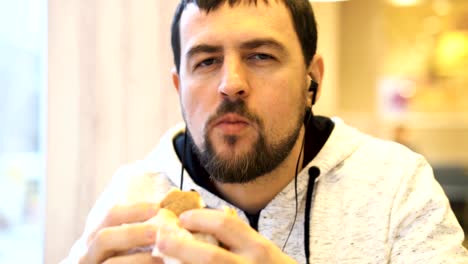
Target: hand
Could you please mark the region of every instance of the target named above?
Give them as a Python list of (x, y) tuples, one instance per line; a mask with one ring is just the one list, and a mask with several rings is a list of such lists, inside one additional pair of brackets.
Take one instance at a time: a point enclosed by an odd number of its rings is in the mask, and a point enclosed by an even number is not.
[(227, 214), (221, 211), (206, 209), (190, 210), (180, 216), (182, 227), (194, 232), (199, 232), (211, 234), (219, 240), (226, 249), (199, 241), (183, 239), (177, 237), (165, 235), (161, 233), (157, 240), (156, 246), (161, 253), (178, 259), (185, 263), (197, 264), (214, 263), (277, 263), (285, 264), (288, 263), (296, 263), (293, 259), (286, 255), (275, 245), (270, 241), (265, 238), (236, 216)]
[(108, 213), (104, 220), (95, 231), (90, 234), (87, 241), (88, 248), (86, 253), (80, 260), (80, 264), (115, 263), (164, 263), (159, 259), (151, 256), (151, 251), (139, 252), (136, 249), (155, 244), (156, 228), (154, 224), (144, 222), (157, 214), (159, 208), (158, 204), (144, 203), (130, 205), (113, 207)]

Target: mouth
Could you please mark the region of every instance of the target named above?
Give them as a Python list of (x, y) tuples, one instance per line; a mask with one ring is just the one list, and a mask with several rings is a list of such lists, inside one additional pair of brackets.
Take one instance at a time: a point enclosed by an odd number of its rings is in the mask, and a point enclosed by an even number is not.
[(218, 129), (225, 134), (238, 134), (251, 125), (251, 122), (247, 119), (237, 114), (231, 113), (224, 115), (213, 122), (213, 127), (214, 129)]

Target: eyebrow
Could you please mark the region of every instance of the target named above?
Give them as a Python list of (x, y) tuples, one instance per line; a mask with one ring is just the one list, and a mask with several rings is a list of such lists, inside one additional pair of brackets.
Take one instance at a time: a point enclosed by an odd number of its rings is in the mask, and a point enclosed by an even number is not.
[(269, 38), (259, 38), (261, 39), (256, 39), (243, 43), (240, 45), (241, 49), (254, 49), (265, 46), (273, 48), (285, 53), (286, 49), (284, 45), (283, 45), (279, 42), (273, 39)]
[[(240, 48), (249, 50), (250, 49), (254, 49), (265, 46), (273, 48), (282, 52), (286, 52), (286, 48), (279, 42), (273, 39), (269, 38), (260, 38), (251, 40), (241, 43)], [(199, 44), (201, 45), (196, 45), (190, 48), (186, 54), (188, 60), (189, 60), (196, 55), (200, 53), (217, 53), (223, 50), (222, 46), (211, 45), (205, 44)]]
[(194, 55), (201, 53), (217, 53), (223, 50), (221, 46), (216, 46), (204, 44), (199, 44), (201, 45), (197, 45), (190, 48), (186, 54), (189, 61)]

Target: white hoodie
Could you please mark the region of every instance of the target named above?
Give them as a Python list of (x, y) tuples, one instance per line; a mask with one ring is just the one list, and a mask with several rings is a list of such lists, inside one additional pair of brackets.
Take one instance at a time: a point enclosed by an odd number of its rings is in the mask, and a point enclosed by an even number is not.
[[(299, 210), (294, 228), (284, 251), (300, 263), (305, 263), (304, 240), (304, 212), (309, 168), (314, 166), (320, 169), (320, 175), (315, 181), (310, 219), (310, 263), (393, 263), (428, 264), (433, 263), (468, 264), (468, 251), (462, 246), (463, 232), (450, 208), (448, 200), (440, 186), (434, 178), (431, 168), (423, 157), (398, 144), (376, 139), (348, 126), (338, 119), (334, 119), (335, 126), (327, 142), (318, 154), (298, 175), (298, 188)], [(77, 263), (86, 250), (86, 238), (100, 223), (109, 209), (116, 204), (144, 201), (157, 201), (171, 186), (178, 186), (180, 179), (181, 164), (174, 150), (173, 138), (185, 128), (180, 124), (166, 133), (155, 150), (146, 159), (121, 168), (113, 178), (112, 182), (98, 200), (88, 216), (84, 233), (74, 245), (69, 255), (62, 263)], [(290, 182), (261, 212), (257, 231), (281, 248), (293, 224), (295, 208), (294, 182)], [(194, 189), (199, 192), (208, 207), (233, 206), (194, 183), (185, 171), (184, 190)], [(238, 215), (248, 222), (244, 213), (237, 208)]]

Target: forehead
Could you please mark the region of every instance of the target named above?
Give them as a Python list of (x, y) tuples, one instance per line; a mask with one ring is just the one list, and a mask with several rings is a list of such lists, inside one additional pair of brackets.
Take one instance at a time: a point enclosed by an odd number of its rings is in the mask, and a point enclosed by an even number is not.
[(188, 5), (182, 15), (180, 22), (180, 35), (182, 58), (190, 47), (201, 44), (210, 44), (224, 46), (235, 45), (253, 38), (272, 38), (285, 45), (291, 44), (295, 44), (299, 45), (299, 41), (295, 31), (290, 13), (286, 6), (280, 1), (269, 1), (269, 3), (264, 3), (264, 1), (258, 1), (257, 5), (244, 2), (233, 6), (226, 3), (216, 9), (209, 12), (200, 9), (193, 3)]

